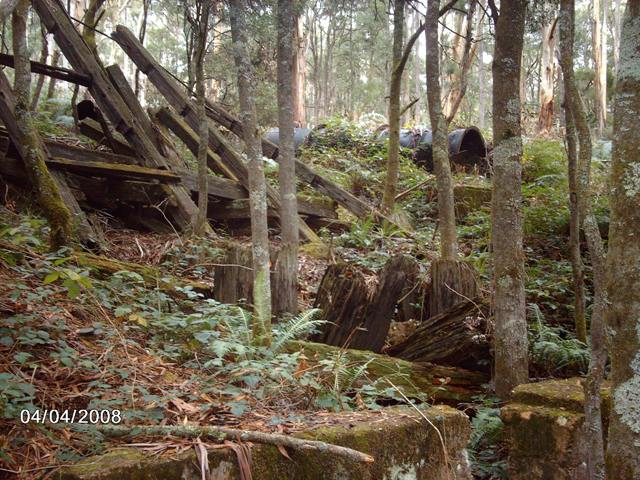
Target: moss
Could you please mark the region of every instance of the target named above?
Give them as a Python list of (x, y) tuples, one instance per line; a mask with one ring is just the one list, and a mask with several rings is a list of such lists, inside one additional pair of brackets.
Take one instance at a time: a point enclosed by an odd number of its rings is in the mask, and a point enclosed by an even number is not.
[[(580, 378), (568, 378), (570, 379), (554, 380), (520, 385), (513, 390), (513, 401), (533, 406), (542, 406), (556, 408), (564, 408), (573, 412), (581, 413), (584, 409), (584, 392)], [(611, 407), (611, 396), (609, 387), (606, 382), (601, 391), (604, 411), (609, 411)]]

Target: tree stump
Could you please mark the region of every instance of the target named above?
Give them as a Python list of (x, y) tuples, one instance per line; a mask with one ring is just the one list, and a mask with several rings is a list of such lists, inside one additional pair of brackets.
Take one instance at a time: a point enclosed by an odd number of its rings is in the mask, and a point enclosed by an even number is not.
[(477, 297), (478, 292), (476, 273), (472, 266), (466, 262), (454, 260), (437, 259), (432, 263), (431, 270), (431, 287), (429, 297), (429, 316), (436, 316), (463, 301)]
[[(223, 260), (214, 269), (214, 279), (213, 298), (221, 303), (234, 304), (250, 309), (253, 301), (253, 272), (252, 251), (250, 245), (232, 244), (228, 249)], [(283, 290), (280, 286), (284, 284), (284, 279), (280, 268), (271, 268), (272, 316), (277, 317), (287, 310), (284, 297), (280, 294)], [(270, 260), (272, 266), (278, 264), (278, 251), (271, 251)]]
[(362, 328), (354, 337), (351, 348), (372, 350), (379, 353), (384, 345), (393, 318), (396, 311), (396, 307), (405, 289), (413, 287), (417, 279), (419, 270), (416, 260), (409, 256), (399, 255), (391, 258), (385, 265), (379, 275), (379, 281), (375, 292), (365, 312)]
[(402, 342), (389, 348), (387, 353), (406, 360), (424, 362), (430, 362), (442, 365), (449, 365), (477, 371), (487, 372), (490, 368), (490, 344), (485, 333), (486, 327), (485, 318), (475, 299), (464, 301), (445, 311), (428, 319), (412, 334)]
[(323, 325), (320, 332), (312, 337), (313, 341), (342, 347), (348, 344), (360, 326), (369, 298), (369, 294), (363, 273), (353, 266), (345, 263), (337, 263), (328, 266), (319, 286), (313, 308), (318, 308), (322, 310), (324, 319), (330, 322)]
[(378, 285), (374, 292), (369, 292), (363, 274), (352, 265), (338, 264), (329, 266), (321, 282), (314, 306), (323, 310), (324, 319), (330, 322), (324, 325), (321, 332), (312, 339), (330, 345), (380, 352), (384, 344), (398, 303), (407, 285), (417, 280), (418, 264), (413, 258), (400, 255), (390, 259), (379, 274)]

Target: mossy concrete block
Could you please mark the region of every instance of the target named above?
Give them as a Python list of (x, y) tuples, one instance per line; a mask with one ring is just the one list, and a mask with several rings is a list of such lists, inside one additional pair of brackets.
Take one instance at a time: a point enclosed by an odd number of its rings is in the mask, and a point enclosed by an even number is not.
[[(505, 426), (505, 436), (509, 452), (510, 480), (586, 480), (586, 472), (587, 446), (584, 435), (584, 396), (579, 378), (564, 379), (521, 385), (514, 389), (512, 400), (501, 411), (501, 416)], [(610, 407), (610, 396), (608, 388), (603, 388), (603, 419), (605, 433)]]
[[(372, 464), (357, 463), (325, 452), (310, 451), (288, 451), (290, 459), (281, 454), (275, 446), (257, 445), (252, 446), (252, 478), (263, 480), (437, 480), (471, 480), (465, 447), (469, 438), (470, 426), (466, 415), (446, 406), (430, 407), (422, 411), (432, 425), (413, 409), (405, 407), (393, 407), (365, 416), (335, 416), (330, 427), (321, 427), (301, 433), (295, 436), (324, 441), (353, 448), (372, 455), (376, 461)], [(153, 458), (135, 449), (118, 449), (103, 455), (89, 458), (61, 472), (59, 480), (197, 480), (201, 479), (194, 453), (190, 452), (174, 458), (161, 457)], [(209, 464), (215, 480), (235, 480), (240, 478), (235, 454), (227, 449), (214, 449), (209, 451)], [(441, 440), (434, 425), (442, 436)]]

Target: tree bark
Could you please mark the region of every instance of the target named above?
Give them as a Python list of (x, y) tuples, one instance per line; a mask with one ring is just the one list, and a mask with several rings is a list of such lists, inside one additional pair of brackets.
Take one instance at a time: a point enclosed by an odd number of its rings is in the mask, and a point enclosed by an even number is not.
[[(604, 451), (600, 388), (603, 380), (607, 356), (605, 341), (604, 316), (607, 304), (604, 280), (604, 270), (605, 254), (596, 219), (591, 207), (590, 168), (592, 149), (590, 133), (584, 108), (573, 70), (573, 50), (575, 19), (575, 7), (574, 0), (562, 0), (560, 7), (561, 54), (560, 56), (569, 113), (568, 117), (570, 132), (574, 124), (578, 141), (578, 203), (579, 221), (584, 231), (594, 273), (594, 301), (591, 319), (591, 355), (587, 377), (584, 383), (585, 405), (585, 432), (588, 444), (587, 472), (589, 480), (604, 479)], [(576, 150), (568, 152), (572, 155)]]
[(640, 230), (640, 143), (637, 132), (637, 120), (640, 116), (640, 34), (640, 1), (628, 0), (622, 29), (615, 105), (611, 187), (611, 220), (606, 278), (609, 303), (606, 313), (607, 328), (611, 335), (611, 374), (613, 405), (609, 429), (606, 468), (607, 478), (625, 480), (640, 478), (640, 416), (638, 412), (640, 401), (640, 263), (640, 242), (638, 238)]
[[(148, 14), (151, 2), (151, 0), (142, 0), (142, 10), (140, 26), (138, 34), (138, 38), (141, 44), (144, 45), (148, 20)], [(142, 91), (140, 79), (140, 70), (136, 67), (134, 79), (134, 90), (136, 97), (140, 98), (140, 95)]]
[(230, 19), (232, 34), (234, 61), (237, 69), (237, 77), (242, 121), (244, 125), (244, 138), (248, 160), (249, 186), (251, 214), (254, 278), (254, 316), (253, 323), (254, 341), (258, 344), (270, 344), (271, 332), (271, 307), (269, 243), (268, 233), (266, 188), (260, 138), (258, 133), (257, 116), (255, 100), (255, 87), (256, 81), (249, 56), (246, 33), (247, 32), (246, 17), (248, 8), (245, 0), (230, 0)]
[(441, 258), (445, 260), (455, 260), (458, 254), (452, 172), (449, 161), (449, 155), (447, 133), (447, 123), (442, 110), (440, 80), (440, 53), (438, 37), (439, 0), (429, 0), (425, 28), (427, 32), (426, 68), (427, 86), (427, 93), (432, 132), (432, 144), (433, 160), (435, 168), (438, 193), (438, 215), (440, 234), (440, 244)]
[(297, 294), (298, 247), (299, 245), (296, 186), (294, 135), (294, 80), (293, 63), (297, 60), (294, 56), (294, 43), (297, 39), (295, 32), (297, 28), (294, 1), (290, 0), (279, 0), (277, 11), (277, 89), (279, 136), (279, 181), (281, 202), (280, 207), (280, 218), (282, 243), (276, 268), (279, 272), (284, 290), (277, 293), (282, 296), (285, 313), (296, 314), (298, 309)]
[[(39, 74), (37, 82), (32, 97), (30, 109), (34, 112), (37, 111), (39, 101), (45, 80), (45, 76), (43, 74)], [(49, 48), (46, 31), (43, 25), (42, 30), (42, 45), (40, 59), (40, 63), (45, 64), (47, 60), (49, 52)]]
[(495, 366), (494, 372), (496, 394), (502, 398), (508, 398), (513, 387), (528, 380), (528, 359), (526, 309), (524, 289), (524, 267), (521, 179), (522, 136), (520, 95), (519, 91), (525, 18), (527, 4), (526, 0), (502, 1), (495, 27), (495, 45), (493, 67), (493, 108), (494, 168), (492, 204), (492, 243), (494, 270)]
[(595, 112), (598, 138), (603, 136), (606, 124), (606, 112), (607, 104), (606, 100), (607, 82), (606, 27), (606, 0), (593, 0), (592, 6), (593, 10), (592, 48), (593, 52), (595, 73), (594, 78), (595, 100)]
[(392, 56), (392, 62), (393, 68), (390, 82), (388, 111), (389, 133), (385, 183), (381, 207), (383, 213), (388, 214), (393, 212), (397, 190), (399, 163), (400, 133), (400, 99), (402, 75), (404, 65), (401, 65), (404, 31), (404, 20), (405, 0), (394, 0), (393, 18), (394, 22)]
[(15, 61), (15, 79), (14, 84), (15, 106), (14, 116), (21, 141), (22, 158), (38, 198), (39, 203), (50, 225), (50, 245), (52, 249), (56, 249), (71, 242), (72, 234), (72, 218), (69, 210), (64, 203), (57, 185), (49, 172), (45, 163), (46, 154), (33, 122), (32, 113), (30, 109), (30, 95), (31, 75), (26, 33), (29, 2), (25, 0), (21, 0), (13, 11), (12, 21), (13, 35), (13, 46)]
[[(305, 93), (307, 70), (307, 57), (306, 55), (308, 38), (304, 31), (304, 26), (301, 11), (295, 12), (293, 45), (294, 49), (294, 57), (292, 66), (293, 86), (293, 119), (296, 126), (303, 128), (307, 126), (306, 116), (305, 97)], [(300, 5), (296, 8), (300, 11)]]
[(194, 54), (195, 72), (196, 105), (199, 128), (198, 130), (199, 140), (197, 155), (198, 169), (198, 210), (193, 227), (195, 234), (201, 236), (206, 234), (209, 230), (207, 215), (208, 203), (208, 167), (207, 163), (209, 136), (209, 128), (206, 110), (206, 90), (204, 69), (211, 5), (210, 0), (202, 0), (196, 3), (196, 9), (199, 15), (192, 26), (196, 31), (196, 42)]
[(540, 87), (539, 96), (540, 108), (537, 129), (539, 134), (548, 134), (552, 128), (554, 111), (554, 92), (556, 63), (556, 57), (555, 52), (557, 40), (556, 30), (557, 18), (555, 18), (549, 24), (545, 26), (542, 33), (543, 37), (540, 70)]
[[(51, 77), (48, 84), (46, 97), (45, 104), (45, 109), (50, 109), (49, 100), (53, 99), (55, 95), (55, 91), (56, 83), (57, 79), (55, 77)], [(57, 67), (59, 63), (61, 55), (59, 50), (54, 44), (54, 48), (52, 56), (51, 64), (53, 67)]]

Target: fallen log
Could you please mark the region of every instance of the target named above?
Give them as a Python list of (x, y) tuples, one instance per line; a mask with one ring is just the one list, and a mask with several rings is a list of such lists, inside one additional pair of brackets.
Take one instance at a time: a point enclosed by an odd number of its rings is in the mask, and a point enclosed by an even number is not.
[[(91, 85), (91, 77), (75, 71), (60, 67), (49, 65), (31, 60), (31, 72), (35, 74), (39, 74), (71, 83), (87, 87)], [(14, 67), (14, 56), (8, 54), (0, 53), (0, 65), (6, 66), (12, 68)]]
[[(135, 117), (111, 82), (98, 60), (75, 28), (59, 0), (33, 0), (33, 7), (48, 31), (53, 34), (57, 44), (73, 68), (91, 77), (91, 84), (88, 88), (100, 109), (107, 116), (118, 132), (122, 134), (133, 148), (145, 161), (145, 166), (160, 168), (166, 168), (166, 163), (151, 140), (145, 134), (144, 129)], [(170, 219), (183, 229), (189, 229), (194, 222), (197, 211), (197, 207), (186, 190), (177, 185), (167, 187), (176, 200), (177, 206), (166, 209)]]
[(300, 341), (291, 341), (285, 348), (290, 353), (302, 351), (311, 364), (323, 359), (342, 358), (341, 363), (357, 368), (366, 364), (366, 375), (356, 381), (356, 387), (366, 383), (381, 381), (383, 386), (388, 386), (387, 379), (395, 385), (409, 398), (427, 398), (432, 401), (443, 402), (455, 404), (470, 401), (482, 391), (482, 385), (489, 381), (489, 375), (483, 372), (471, 371), (454, 367), (437, 365), (425, 362), (412, 362), (363, 350), (344, 349), (319, 343)]
[(100, 425), (95, 428), (105, 436), (118, 437), (136, 436), (141, 434), (146, 435), (170, 435), (188, 438), (210, 437), (218, 441), (227, 440), (260, 443), (285, 447), (295, 450), (313, 450), (323, 452), (342, 457), (361, 463), (374, 463), (374, 457), (353, 449), (316, 440), (302, 439), (287, 435), (245, 430), (241, 430), (215, 426), (171, 425), (160, 425), (156, 426), (136, 425), (130, 427), (117, 425)]
[(486, 334), (486, 319), (478, 304), (479, 300), (475, 299), (462, 302), (447, 310), (426, 320), (418, 327), (416, 331), (403, 341), (386, 350), (390, 355), (412, 361), (430, 362), (480, 371), (488, 372), (491, 362), (490, 343)]
[[(192, 130), (197, 131), (199, 124), (195, 106), (179, 83), (166, 72), (142, 45), (134, 34), (122, 25), (118, 25), (112, 36), (119, 44), (136, 65), (140, 71), (144, 73), (176, 111), (182, 115)], [(209, 146), (213, 152), (217, 153), (226, 167), (243, 186), (249, 191), (248, 173), (242, 158), (222, 135), (215, 126), (210, 123), (209, 128)], [(321, 242), (319, 238), (308, 226), (301, 217), (298, 221), (301, 237), (309, 241)], [(280, 202), (279, 193), (267, 184), (267, 196), (274, 209), (280, 210)], [(209, 165), (212, 169), (216, 167)]]

